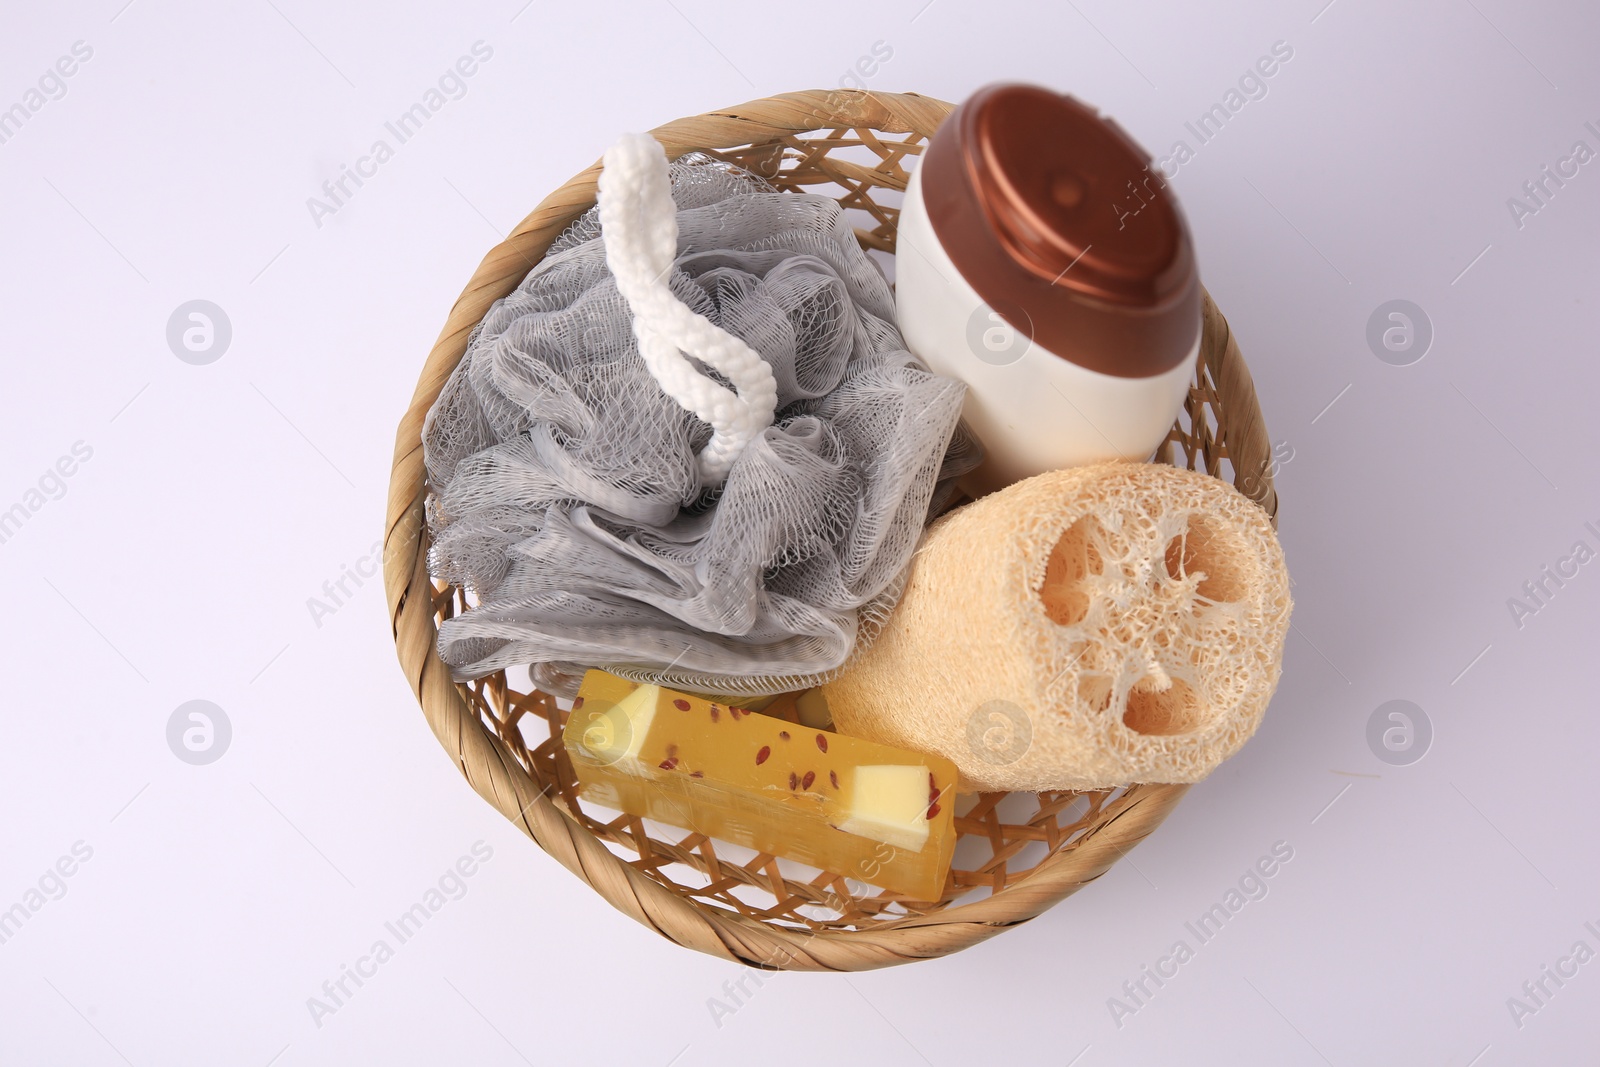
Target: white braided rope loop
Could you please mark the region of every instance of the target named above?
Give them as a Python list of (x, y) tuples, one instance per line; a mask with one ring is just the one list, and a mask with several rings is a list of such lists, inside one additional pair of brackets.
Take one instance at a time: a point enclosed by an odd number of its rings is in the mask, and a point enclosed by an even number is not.
[[(677, 299), (666, 281), (677, 253), (678, 228), (665, 151), (659, 142), (646, 133), (626, 134), (605, 152), (598, 187), (598, 208), (608, 266), (633, 316), (633, 327), (645, 365), (667, 395), (713, 427), (713, 436), (697, 457), (701, 478), (707, 486), (721, 484), (743, 447), (772, 424), (777, 402), (777, 384), (771, 368), (757, 352)], [(684, 357), (687, 353), (726, 376), (737, 389), (737, 394), (701, 373)]]

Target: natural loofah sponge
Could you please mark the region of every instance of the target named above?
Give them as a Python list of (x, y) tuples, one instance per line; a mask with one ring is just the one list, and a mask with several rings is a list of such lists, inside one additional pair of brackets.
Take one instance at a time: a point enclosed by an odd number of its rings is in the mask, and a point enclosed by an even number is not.
[(964, 790), (1096, 789), (1137, 782), (1178, 783), (1201, 780), (1254, 733), (1278, 682), (1291, 605), (1283, 554), (1265, 512), (1227, 483), (1203, 474), (1160, 464), (1114, 462), (1051, 472), (1025, 480), (952, 512), (930, 527), (916, 555), (906, 591), (880, 636), (824, 693), (837, 728), (843, 733), (945, 756), (958, 765)]

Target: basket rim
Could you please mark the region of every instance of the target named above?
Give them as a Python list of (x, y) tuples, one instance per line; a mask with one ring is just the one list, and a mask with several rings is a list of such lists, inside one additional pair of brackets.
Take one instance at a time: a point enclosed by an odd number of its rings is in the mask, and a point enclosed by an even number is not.
[[(516, 761), (470, 706), (437, 654), (434, 591), (428, 571), (422, 431), (425, 416), (464, 354), (469, 334), (494, 302), (514, 289), (566, 226), (594, 204), (601, 163), (597, 160), (547, 196), (482, 260), (456, 301), (422, 368), (412, 400), (397, 428), (382, 555), (387, 601), (398, 659), (434, 734), (476, 792), (617, 909), (676, 943), (728, 960), (764, 969), (861, 970), (947, 955), (1032, 918), (1099, 876), (1163, 821), (1188, 789), (1187, 785), (1133, 785), (1107, 803), (1107, 821), (1069, 848), (1051, 854), (1020, 880), (980, 900), (856, 929), (811, 929), (763, 921), (682, 895), (629, 864), (570, 816)], [(650, 131), (673, 158), (698, 149), (720, 150), (771, 143), (781, 137), (827, 129), (867, 129), (885, 133), (930, 136), (954, 105), (922, 95), (838, 89), (786, 93), (663, 124)], [(1210, 373), (1230, 419), (1215, 429), (1239, 485), (1246, 470), (1256, 470), (1250, 495), (1275, 518), (1278, 500), (1271, 484), (1267, 437), (1248, 370), (1221, 313), (1206, 295), (1201, 360)], [(1220, 477), (1220, 461), (1212, 460), (1207, 473)]]

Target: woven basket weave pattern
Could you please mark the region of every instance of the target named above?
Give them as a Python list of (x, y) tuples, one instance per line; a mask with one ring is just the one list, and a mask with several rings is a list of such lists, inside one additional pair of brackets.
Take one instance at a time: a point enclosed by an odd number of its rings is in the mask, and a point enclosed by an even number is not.
[[(1188, 787), (1143, 785), (1095, 793), (983, 794), (956, 818), (961, 840), (944, 899), (929, 902), (897, 898), (828, 872), (796, 877), (793, 865), (616, 813), (584, 809), (559, 737), (565, 714), (551, 697), (498, 673), (464, 686), (454, 683), (436, 651), (437, 623), (467, 606), (463, 590), (436, 585), (428, 576), (421, 432), (423, 419), (464, 352), (469, 334), (494, 301), (512, 291), (565, 227), (594, 204), (598, 162), (555, 191), (486, 256), (449, 315), (398, 430), (386, 528), (384, 574), (398, 656), (434, 733), (473, 788), (558, 860), (620, 910), (679, 944), (750, 965), (779, 969), (860, 970), (948, 954), (1031, 918), (1095, 878), (1159, 824)], [(673, 158), (698, 150), (754, 171), (785, 190), (827, 193), (847, 208), (863, 248), (892, 254), (906, 158), (918, 154), (952, 105), (922, 96), (840, 90), (791, 93), (668, 124), (652, 131)], [(1247, 369), (1222, 316), (1207, 297), (1201, 354), (1188, 402), (1159, 457), (1228, 479), (1276, 516), (1268, 440)]]

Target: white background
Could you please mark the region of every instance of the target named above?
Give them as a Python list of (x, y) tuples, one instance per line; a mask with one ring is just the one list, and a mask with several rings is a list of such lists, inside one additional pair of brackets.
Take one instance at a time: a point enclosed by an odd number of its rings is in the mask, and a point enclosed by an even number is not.
[[(814, 0), (804, 5), (486, 0), (351, 7), (295, 0), (10, 3), (0, 44), (0, 107), (10, 107), (78, 40), (94, 54), (0, 149), (5, 365), (0, 507), (44, 501), (0, 547), (8, 701), (0, 770), (0, 909), (20, 901), (77, 841), (93, 854), (0, 950), (0, 1063), (17, 1064), (633, 1063), (1482, 1064), (1595, 1062), (1600, 962), (1588, 962), (1519, 1026), (1506, 1002), (1600, 926), (1595, 830), (1600, 563), (1587, 564), (1519, 627), (1506, 602), (1600, 523), (1594, 411), (1600, 161), (1586, 166), (1519, 228), (1506, 202), (1600, 124), (1594, 7), (1490, 0), (1157, 4)], [(1159, 156), (1280, 39), (1294, 56), (1174, 180), (1196, 235), (1204, 277), (1249, 357), (1273, 439), (1293, 449), (1280, 474), (1282, 532), (1298, 599), (1281, 688), (1261, 732), (1123, 864), (1037, 921), (948, 959), (856, 976), (777, 974), (719, 1027), (707, 1005), (741, 969), (676, 947), (616, 913), (472, 794), (430, 734), (397, 667), (376, 578), (321, 620), (307, 606), (380, 538), (394, 429), (445, 313), (484, 252), (547, 192), (590, 162), (617, 133), (792, 88), (833, 87), (879, 41), (893, 52), (866, 84), (956, 99), (996, 78), (1042, 81), (1102, 106)], [(441, 913), (319, 1028), (306, 1003), (480, 839), (494, 852)], [(480, 39), (494, 52), (454, 99), (319, 228), (306, 202)], [(1254, 902), (1119, 1027), (1108, 1004), (1279, 840), (1295, 853)], [(1436, 331), (1425, 359), (1401, 368), (1379, 361), (1364, 340), (1369, 314), (1395, 297), (1419, 303)], [(1381, 763), (1365, 740), (1368, 716), (1390, 699), (1413, 700), (1433, 723), (1431, 751), (1408, 767)], [(191, 767), (168, 750), (167, 718), (190, 699), (213, 700), (232, 722), (232, 744), (214, 764)], [(167, 318), (196, 297), (224, 308), (234, 337), (216, 363), (190, 366), (168, 349)], [(94, 450), (55, 498), (27, 495), (77, 441)]]

